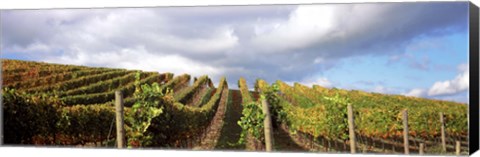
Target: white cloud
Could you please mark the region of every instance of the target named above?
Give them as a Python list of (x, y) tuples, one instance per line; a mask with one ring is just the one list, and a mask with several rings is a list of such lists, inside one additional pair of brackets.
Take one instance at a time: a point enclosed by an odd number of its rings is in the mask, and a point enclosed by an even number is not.
[(394, 88), (389, 87), (381, 85), (377, 85), (372, 89), (366, 89), (372, 92), (386, 94), (394, 94), (398, 92), (398, 90)]
[(164, 72), (171, 72), (177, 75), (186, 73), (195, 76), (208, 75), (211, 77), (220, 77), (223, 69), (200, 63), (178, 55), (160, 55), (149, 53), (142, 47), (138, 47), (133, 49), (123, 49), (118, 52), (105, 52), (93, 54), (86, 53), (80, 50), (75, 53), (75, 56), (66, 56), (52, 57), (45, 59), (48, 62), (68, 64), (87, 65), (99, 65), (107, 67), (120, 68), (135, 70), (155, 71)]
[(458, 68), (462, 70), (461, 73), (451, 80), (441, 81), (435, 82), (431, 88), (429, 89), (428, 94), (429, 96), (450, 95), (459, 93), (468, 90), (469, 86), (469, 72), (468, 67), (463, 66), (465, 65), (460, 65)]
[(252, 42), (259, 49), (268, 52), (272, 52), (285, 51), (298, 48), (302, 48), (308, 46), (326, 35), (326, 33), (330, 32), (335, 23), (335, 16), (337, 8), (335, 5), (305, 5), (303, 6), (299, 6), (295, 11), (291, 13), (288, 20), (271, 23), (261, 23), (256, 25), (255, 28), (256, 35)]
[[(329, 78), (323, 77), (309, 77), (302, 79), (303, 80), (297, 82), (303, 85), (312, 87), (314, 85), (318, 85), (320, 86), (329, 88), (333, 86), (333, 84), (327, 79)], [(296, 82), (294, 82), (290, 81), (286, 81), (287, 84), (292, 85)]]
[(376, 86), (372, 91), (372, 92), (381, 93), (386, 93), (387, 92), (387, 88), (383, 86)]
[(405, 93), (400, 93), (403, 95), (409, 96), (429, 98), (445, 100), (449, 101), (466, 102), (468, 101), (469, 77), (469, 71), (468, 64), (461, 64), (457, 66), (459, 73), (453, 80), (439, 81), (435, 82), (430, 88), (414, 88)]
[(425, 96), (426, 91), (423, 89), (419, 88), (415, 88), (406, 93), (402, 93), (402, 95), (417, 97), (421, 97)]

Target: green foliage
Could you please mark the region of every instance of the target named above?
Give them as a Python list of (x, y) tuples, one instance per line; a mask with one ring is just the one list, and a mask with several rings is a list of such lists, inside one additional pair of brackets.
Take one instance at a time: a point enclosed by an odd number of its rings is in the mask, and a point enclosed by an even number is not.
[[(112, 121), (115, 117), (115, 108), (111, 106), (107, 105), (98, 104), (96, 105), (79, 105), (59, 108), (58, 112), (60, 113), (60, 120), (56, 123), (56, 127), (59, 134), (63, 136), (63, 142), (68, 142), (60, 144), (84, 144), (88, 142), (99, 142), (115, 136), (115, 134), (110, 134), (110, 137), (108, 137), (110, 130), (110, 126)], [(68, 141), (64, 140), (68, 139)]]
[[(54, 143), (68, 145), (86, 144), (86, 142), (103, 141), (109, 138), (108, 136), (114, 115), (113, 101), (115, 97), (115, 89), (120, 90), (127, 96), (132, 95), (135, 91), (135, 87), (140, 84), (158, 82), (169, 77), (173, 77), (173, 74), (169, 73), (161, 75), (157, 73), (143, 72), (135, 74), (131, 71), (115, 69), (81, 67), (30, 62), (19, 62), (5, 61), (1, 65), (6, 65), (2, 70), (2, 74), (16, 72), (21, 72), (44, 76), (39, 79), (26, 80), (22, 80), (15, 82), (15, 86), (32, 85), (39, 86), (36, 88), (30, 88), (23, 93), (12, 90), (5, 89), (5, 93), (11, 94), (2, 94), (4, 101), (7, 105), (3, 106), (5, 110), (10, 118), (7, 123), (17, 129), (9, 129), (8, 133), (10, 138), (6, 138), (10, 143), (15, 144), (23, 143), (28, 144), (34, 143), (41, 144)], [(145, 93), (125, 99), (131, 102), (150, 102), (154, 99), (149, 99), (158, 91), (159, 85), (154, 83), (149, 90), (145, 85), (141, 91)], [(154, 115), (158, 114), (158, 110), (149, 110), (153, 112), (143, 112), (141, 107), (132, 107), (139, 113), (145, 113), (148, 115)], [(67, 94), (84, 94), (82, 95), (68, 96), (60, 98), (56, 95), (64, 95), (63, 90), (69, 90), (74, 88)], [(125, 108), (126, 114), (134, 113), (136, 112), (130, 112), (131, 108)], [(146, 123), (139, 123), (139, 129), (142, 124), (145, 131), (148, 126), (143, 125)], [(56, 74), (52, 74), (52, 72), (63, 72)], [(77, 105), (75, 104), (90, 104), (88, 105)], [(169, 101), (174, 101), (172, 96)], [(144, 103), (148, 106), (153, 104)], [(94, 93), (95, 94), (85, 94), (84, 93)], [(110, 137), (114, 136), (114, 131)], [(147, 119), (146, 124), (150, 123)], [(97, 93), (103, 91), (109, 92)]]
[(161, 88), (164, 89), (166, 88), (175, 89), (175, 87), (184, 83), (189, 82), (191, 76), (187, 74), (183, 74), (183, 75), (178, 76), (173, 79), (170, 81), (162, 85)]
[(161, 89), (158, 83), (140, 85), (140, 73), (137, 73), (135, 83), (136, 88), (135, 90), (134, 97), (136, 100), (130, 111), (126, 120), (127, 125), (129, 126), (127, 130), (128, 132), (128, 143), (129, 147), (139, 147), (148, 145), (152, 144), (152, 135), (146, 134), (147, 128), (151, 125), (152, 119), (160, 115), (163, 111), (164, 105), (174, 103), (166, 96), (172, 94), (172, 91), (168, 89), (165, 90)]
[(180, 102), (184, 104), (186, 104), (187, 100), (191, 98), (197, 90), (201, 88), (202, 86), (206, 84), (209, 79), (207, 75), (201, 77), (197, 80), (195, 82), (192, 86), (187, 87), (187, 89), (181, 91), (181, 92), (174, 95), (176, 101)]
[(313, 100), (315, 100), (316, 99), (312, 99), (312, 95), (308, 94), (309, 95), (305, 95), (309, 92), (305, 92), (305, 89), (299, 89), (299, 84), (295, 83), (295, 87), (297, 88), (291, 88), (290, 86), (283, 82), (279, 80), (276, 83), (279, 87), (281, 90), (282, 96), (294, 105), (303, 108), (308, 108), (316, 106), (319, 103)]
[(254, 100), (251, 98), (250, 91), (248, 89), (246, 82), (247, 81), (243, 78), (240, 78), (238, 82), (239, 90), (241, 91), (242, 97), (242, 102), (247, 103), (251, 102)]
[(71, 72), (86, 69), (86, 67), (80, 66), (67, 66), (55, 64), (51, 64), (32, 62), (6, 59), (2, 59), (2, 84), (9, 86), (16, 83), (24, 81), (34, 80), (40, 77), (44, 77), (64, 72)]
[(61, 105), (61, 102), (54, 98), (50, 98), (44, 95), (38, 96), (28, 95), (28, 94), (19, 92), (13, 89), (3, 88), (2, 93), (3, 120), (4, 130), (4, 144), (28, 144), (33, 142), (32, 139), (35, 136), (43, 136), (41, 137), (52, 136), (56, 131), (56, 127), (55, 125), (58, 120), (60, 115), (58, 113), (56, 107)]
[[(314, 85), (312, 89), (296, 83), (293, 88), (280, 81), (277, 81), (281, 90), (281, 99), (280, 103), (287, 115), (287, 122), (293, 132), (300, 131), (316, 136), (334, 137), (342, 139), (346, 139), (347, 123), (346, 106), (348, 103), (353, 104), (356, 129), (355, 131), (367, 136), (386, 138), (402, 136), (402, 122), (401, 111), (405, 109), (409, 109), (409, 119), (410, 135), (414, 137), (431, 138), (438, 136), (440, 132), (439, 113), (444, 111), (446, 119), (447, 134), (456, 136), (460, 135), (465, 136), (468, 130), (467, 121), (467, 105), (444, 101), (432, 100), (394, 95), (389, 95), (363, 92), (354, 90), (350, 91), (339, 89), (329, 89)], [(305, 108), (300, 104), (295, 104), (300, 102), (298, 96), (305, 97), (314, 103), (313, 107)]]
[(330, 103), (325, 105), (326, 119), (325, 123), (327, 128), (328, 128), (327, 133), (327, 137), (334, 138), (339, 138), (344, 140), (348, 139), (348, 123), (347, 106), (349, 102), (349, 99), (344, 97), (340, 97), (338, 93), (333, 97), (325, 97), (323, 98), (327, 100), (332, 102)]
[(255, 139), (260, 140), (264, 139), (263, 138), (263, 131), (264, 125), (263, 123), (265, 116), (258, 104), (254, 102), (250, 102), (250, 103), (243, 104), (242, 116), (240, 120), (236, 123), (242, 128), (242, 131), (238, 143), (243, 144), (245, 143), (246, 138), (247, 134), (248, 134), (252, 135)]
[[(215, 93), (217, 89), (207, 88), (204, 95), (199, 98), (198, 100), (194, 100), (194, 101), (198, 101), (200, 103), (195, 104), (197, 105), (193, 104), (198, 107), (204, 106), (203, 105), (208, 103), (208, 102), (211, 98), (214, 93)], [(224, 87), (227, 89), (228, 89), (229, 92), (229, 90), (228, 87)], [(218, 90), (220, 90), (219, 88)]]
[(132, 71), (123, 76), (103, 81), (92, 83), (86, 86), (85, 86), (78, 88), (74, 88), (67, 91), (61, 93), (60, 96), (70, 95), (76, 95), (88, 93), (98, 93), (115, 90), (119, 87), (127, 85), (135, 80), (135, 73)]
[(56, 74), (29, 80), (25, 81), (19, 81), (9, 84), (3, 84), (4, 87), (15, 88), (13, 89), (21, 90), (30, 89), (36, 87), (50, 85), (69, 80), (78, 78), (80, 76), (89, 75), (93, 75), (107, 72), (115, 70), (113, 69), (105, 69), (101, 68), (97, 69), (96, 68), (94, 69), (88, 69), (76, 71), (70, 71), (60, 72)]
[(263, 123), (265, 116), (260, 106), (260, 103), (256, 102), (251, 98), (250, 93), (246, 84), (246, 80), (244, 78), (240, 78), (238, 82), (239, 88), (241, 92), (243, 104), (242, 116), (238, 122), (237, 123), (242, 129), (241, 136), (238, 142), (239, 144), (243, 144), (246, 142), (246, 138), (249, 134), (250, 135), (257, 140), (261, 140), (263, 139), (264, 127)]
[[(2, 94), (5, 119), (4, 124), (5, 128), (10, 128), (5, 130), (5, 143), (10, 144), (30, 144), (34, 142), (48, 144), (83, 144), (89, 141), (101, 141), (107, 139), (108, 130), (112, 119), (114, 116), (114, 108), (110, 106), (100, 105), (85, 106), (81, 105), (69, 107), (63, 107), (62, 103), (58, 98), (45, 95), (35, 95), (24, 93), (11, 89), (4, 89)], [(62, 135), (62, 141), (54, 141), (57, 135)], [(33, 141), (34, 136), (38, 141)], [(39, 142), (38, 139), (44, 139)]]
[[(134, 147), (165, 146), (174, 146), (179, 139), (186, 138), (191, 138), (196, 135), (206, 127), (213, 117), (218, 105), (219, 100), (225, 91), (228, 91), (225, 78), (222, 78), (216, 92), (208, 102), (200, 108), (187, 106), (176, 101), (173, 95), (173, 91), (169, 89), (169, 86), (173, 86), (176, 84), (170, 83), (169, 85), (159, 86), (156, 82), (151, 85), (146, 84), (140, 85), (138, 81), (134, 84), (138, 87), (135, 94), (135, 99), (136, 101), (127, 117), (129, 137), (129, 146)], [(185, 79), (187, 75), (175, 78), (173, 81), (178, 83)]]
[(272, 83), (272, 85), (268, 85), (266, 81), (258, 79), (255, 84), (256, 88), (255, 86), (257, 92), (260, 92), (260, 98), (263, 99), (267, 99), (267, 101), (269, 105), (269, 109), (271, 113), (272, 118), (276, 123), (273, 123), (274, 127), (277, 123), (279, 124), (283, 123), (287, 123), (287, 114), (286, 112), (280, 103), (280, 97), (278, 93), (279, 93), (280, 89), (279, 85), (276, 83)]
[[(173, 147), (178, 147), (179, 140), (184, 139), (190, 139), (195, 137), (205, 129), (214, 116), (219, 104), (221, 97), (225, 97), (228, 96), (228, 87), (224, 76), (220, 81), (215, 93), (206, 104), (200, 107), (186, 106), (184, 104), (177, 102), (170, 104), (164, 106), (164, 113), (157, 117), (152, 120), (152, 124), (150, 126), (147, 130), (147, 132), (152, 134), (154, 143), (152, 145), (156, 146)], [(174, 101), (173, 97), (170, 98)]]
[(74, 89), (80, 87), (95, 83), (97, 83), (100, 81), (109, 79), (124, 75), (128, 73), (128, 71), (122, 70), (115, 70), (117, 71), (112, 71), (104, 73), (101, 73), (93, 75), (88, 75), (74, 79), (71, 79), (67, 81), (58, 82), (54, 84), (46, 84), (42, 86), (39, 86), (34, 88), (26, 89), (26, 91), (30, 93), (37, 92), (37, 93), (52, 92), (57, 91), (55, 92), (64, 91), (70, 89)]
[[(115, 98), (115, 91), (118, 90), (123, 91), (121, 92), (125, 95), (132, 95), (135, 91), (135, 86), (134, 82), (130, 82), (130, 83), (124, 86), (121, 86), (115, 89), (115, 90), (111, 90), (107, 92), (99, 93), (86, 94), (82, 95), (78, 95), (68, 96), (61, 98), (63, 102), (67, 105), (86, 104), (96, 104), (112, 102)], [(143, 84), (158, 82), (159, 82), (160, 78), (158, 73), (142, 73), (142, 74), (147, 76), (145, 78), (140, 80), (140, 83)], [(107, 83), (109, 82), (105, 82), (103, 83)]]

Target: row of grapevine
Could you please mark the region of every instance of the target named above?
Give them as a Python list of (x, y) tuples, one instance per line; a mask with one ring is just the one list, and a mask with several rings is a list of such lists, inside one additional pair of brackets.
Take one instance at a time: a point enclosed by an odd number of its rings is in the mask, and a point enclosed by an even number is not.
[(172, 80), (168, 82), (161, 86), (162, 89), (166, 89), (168, 87), (176, 92), (176, 91), (182, 87), (185, 87), (185, 83), (186, 84), (190, 81), (191, 77), (191, 76), (187, 74), (183, 74), (183, 75), (178, 76)]
[[(285, 121), (288, 125), (292, 132), (298, 132), (310, 134), (316, 139), (319, 137), (325, 137), (329, 139), (348, 140), (348, 131), (346, 119), (346, 104), (351, 103), (355, 111), (355, 122), (356, 126), (355, 131), (362, 139), (369, 138), (368, 140), (363, 140), (361, 144), (376, 137), (381, 137), (375, 141), (384, 145), (386, 144), (390, 146), (401, 146), (401, 134), (403, 130), (401, 112), (405, 108), (412, 112), (409, 113), (409, 132), (412, 143), (416, 143), (428, 141), (429, 137), (438, 136), (440, 127), (438, 113), (442, 112), (446, 113), (446, 119), (456, 117), (455, 121), (451, 119), (446, 125), (447, 129), (447, 134), (454, 136), (461, 135), (466, 131), (466, 116), (461, 116), (467, 112), (461, 109), (467, 105), (433, 100), (427, 100), (416, 98), (410, 98), (402, 96), (393, 96), (355, 91), (349, 91), (334, 89), (331, 90), (317, 86), (312, 89), (296, 83), (291, 87), (280, 81), (275, 82), (280, 86), (280, 103), (287, 116)], [(302, 102), (291, 95), (300, 95), (310, 100), (316, 104), (311, 108), (301, 108), (291, 103)], [(398, 104), (398, 102), (407, 102), (404, 104)], [(380, 139), (388, 139), (392, 142), (386, 141)], [(443, 105), (448, 104), (448, 107)]]
[(186, 140), (190, 140), (200, 133), (204, 132), (209, 123), (212, 119), (219, 105), (220, 98), (222, 97), (223, 89), (229, 89), (225, 78), (222, 78), (219, 83), (217, 89), (218, 89), (208, 102), (200, 107), (196, 107), (188, 106), (179, 102), (175, 102), (172, 104), (166, 104), (164, 107), (164, 114), (162, 114), (152, 120), (152, 124), (149, 129), (152, 133), (155, 133), (153, 139), (154, 139), (152, 145), (158, 146), (181, 147), (182, 145), (179, 141)]
[(2, 75), (2, 78), (5, 85), (8, 85), (13, 84), (18, 82), (23, 81), (33, 80), (39, 77), (44, 77), (52, 75), (57, 73), (64, 72), (73, 72), (83, 70), (80, 68), (72, 68), (68, 69), (50, 69), (44, 70), (32, 69), (29, 71), (27, 71), (22, 73), (18, 73), (10, 74), (12, 73), (7, 73), (7, 75)]
[[(31, 68), (37, 67), (46, 68), (54, 67), (65, 68), (65, 65), (61, 64), (49, 63), (39, 62), (27, 61), (11, 59), (1, 59), (2, 63), (2, 68), (5, 70), (11, 70), (22, 69), (17, 71), (27, 70)], [(86, 66), (82, 66), (68, 65), (71, 67), (84, 67)]]
[[(28, 66), (22, 65), (26, 72), (32, 67), (42, 69), (51, 74), (30, 80), (23, 80), (9, 87), (25, 87), (19, 96), (12, 96), (12, 98), (21, 98), (23, 102), (11, 103), (11, 99), (6, 100), (10, 105), (5, 109), (9, 113), (21, 114), (25, 112), (32, 113), (32, 132), (22, 136), (12, 136), (10, 143), (64, 144), (69, 145), (85, 144), (87, 142), (102, 142), (115, 135), (108, 133), (113, 119), (113, 109), (112, 105), (115, 95), (114, 90), (120, 90), (124, 94), (126, 103), (134, 104), (139, 99), (132, 96), (140, 84), (160, 83), (162, 89), (175, 89), (182, 98), (177, 102), (167, 105), (164, 116), (170, 116), (169, 126), (172, 137), (179, 139), (189, 139), (189, 136), (179, 136), (181, 135), (191, 135), (202, 131), (206, 128), (216, 112), (221, 97), (225, 97), (223, 93), (229, 93), (225, 78), (222, 79), (217, 90), (209, 96), (205, 94), (198, 107), (185, 106), (180, 100), (185, 102), (198, 92), (201, 86), (211, 85), (211, 80), (206, 76), (201, 78), (193, 86), (187, 87), (190, 79), (189, 75), (183, 75), (173, 78), (173, 74), (169, 73), (164, 74), (140, 72), (141, 76), (136, 82), (135, 71), (119, 70), (108, 70), (84, 67), (70, 71), (65, 67), (53, 69), (41, 67), (43, 64)], [(44, 113), (48, 111), (48, 118), (38, 117), (33, 110)], [(20, 122), (21, 116), (12, 116), (19, 118), (15, 125), (24, 126), (25, 122)], [(25, 111), (12, 110), (13, 107), (23, 106)], [(177, 126), (180, 118), (186, 122), (184, 126)], [(35, 106), (44, 108), (38, 109), (31, 106), (37, 104), (45, 104)], [(44, 124), (37, 129), (35, 123)], [(126, 115), (129, 115), (130, 109), (126, 108)], [(167, 119), (156, 119), (163, 122)], [(150, 130), (156, 128), (155, 124)], [(10, 90), (4, 87), (4, 91)], [(18, 130), (26, 130), (25, 127)], [(175, 145), (172, 141), (169, 145)], [(73, 69), (78, 67), (69, 66)], [(51, 94), (58, 96), (54, 98)], [(43, 121), (39, 123), (34, 120)], [(19, 140), (12, 140), (16, 137)]]
[(77, 66), (71, 65), (67, 66), (59, 64), (45, 63), (33, 62), (7, 59), (3, 59), (1, 60), (2, 64), (2, 73), (6, 74), (10, 76), (16, 75), (28, 72), (32, 72), (37, 71), (35, 72), (42, 71), (46, 72), (50, 71), (65, 70), (80, 69), (84, 69), (89, 67), (81, 66)]
[[(113, 90), (101, 93), (96, 93), (81, 95), (77, 95), (62, 97), (61, 100), (66, 104), (70, 105), (83, 104), (97, 104), (106, 103), (112, 101), (115, 97), (115, 91), (118, 90), (122, 91), (126, 96), (131, 95), (134, 93), (135, 89), (135, 85), (133, 81), (128, 84), (124, 86), (120, 86)], [(160, 74), (156, 73), (146, 73), (147, 77), (141, 80), (141, 83), (147, 83), (160, 82), (161, 78)], [(109, 82), (104, 82), (107, 83)]]
[(193, 106), (200, 107), (201, 105), (206, 103), (209, 99), (215, 92), (214, 86), (211, 86), (211, 83), (212, 84), (210, 79), (207, 79), (206, 81), (201, 84), (203, 85), (198, 86), (198, 87), (191, 95), (189, 99), (184, 99), (184, 101), (182, 103), (188, 106)]
[[(362, 133), (368, 135), (376, 135), (380, 134), (386, 137), (391, 137), (400, 133), (398, 132), (393, 132), (398, 126), (398, 122), (394, 122), (399, 120), (399, 112), (405, 109), (409, 109), (409, 118), (412, 123), (410, 125), (411, 136), (426, 138), (430, 138), (439, 135), (440, 131), (439, 113), (443, 112), (445, 115), (447, 129), (447, 133), (453, 135), (466, 136), (468, 130), (467, 115), (468, 105), (445, 101), (423, 99), (398, 95), (388, 95), (373, 93), (369, 93), (358, 91), (347, 91), (336, 89), (332, 90), (342, 91), (346, 94), (339, 94), (343, 97), (348, 97), (358, 112), (359, 116), (357, 123)], [(391, 120), (390, 122), (384, 120)], [(318, 87), (313, 89), (318, 89)]]
[(265, 116), (258, 102), (253, 99), (248, 88), (245, 78), (240, 78), (238, 82), (239, 89), (241, 93), (242, 97), (242, 104), (243, 108), (242, 112), (242, 116), (238, 122), (239, 125), (242, 129), (240, 140), (239, 143), (246, 143), (246, 150), (263, 150), (265, 146), (264, 142), (264, 125), (263, 123)]
[[(217, 90), (222, 90), (221, 97), (219, 101), (219, 105), (216, 112), (209, 125), (200, 136), (201, 140), (202, 141), (193, 148), (195, 150), (197, 149), (210, 150), (214, 149), (218, 145), (220, 138), (221, 134), (222, 135), (221, 131), (224, 127), (225, 122), (225, 116), (227, 108), (229, 104), (228, 103), (229, 99), (230, 91), (227, 86), (226, 88), (220, 89)], [(215, 87), (209, 85), (209, 89), (213, 88)], [(199, 104), (203, 104), (206, 102), (202, 102)], [(229, 134), (233, 134), (230, 131)], [(205, 100), (207, 99), (203, 99), (201, 100)]]
[(271, 113), (273, 126), (278, 128), (281, 124), (286, 122), (286, 117), (287, 115), (285, 111), (286, 111), (280, 104), (280, 95), (285, 95), (280, 93), (280, 87), (276, 84), (269, 85), (266, 81), (261, 79), (257, 79), (255, 83), (255, 91), (260, 92), (267, 101), (269, 105), (269, 110)]
[[(330, 93), (325, 93), (325, 90), (314, 90), (307, 87), (303, 87), (299, 84), (295, 84), (292, 93), (300, 93), (304, 95), (310, 94), (309, 98), (319, 103), (329, 101), (323, 100), (326, 97), (334, 97), (336, 92), (340, 97), (349, 98), (349, 101), (358, 112), (356, 112), (357, 116), (356, 122), (359, 132), (366, 135), (380, 135), (386, 138), (401, 135), (401, 118), (399, 114), (404, 108), (410, 111), (409, 117), (412, 122), (410, 129), (412, 136), (418, 136), (427, 138), (429, 136), (439, 136), (440, 125), (438, 116), (440, 112), (445, 113), (447, 121), (445, 126), (449, 126), (448, 133), (455, 135), (465, 135), (467, 132), (467, 105), (443, 101), (414, 98), (402, 96), (394, 96), (356, 91), (346, 92), (348, 91), (335, 91), (339, 89), (332, 89)], [(329, 105), (327, 103), (319, 105)], [(284, 85), (284, 83), (278, 82)]]
[(196, 92), (203, 86), (206, 84), (209, 79), (208, 76), (205, 75), (196, 80), (192, 86), (190, 86), (183, 90), (179, 92), (178, 92), (174, 95), (175, 101), (177, 101), (181, 103), (186, 104), (186, 100), (191, 99)]
[[(82, 66), (64, 65), (56, 64), (42, 63), (22, 61), (14, 60), (2, 59), (2, 72), (3, 84), (5, 85), (16, 84), (14, 83), (30, 80), (34, 80), (40, 77), (47, 77), (59, 73), (79, 71), (91, 69), (105, 70), (109, 68), (93, 68)], [(113, 68), (109, 70), (114, 70)]]
[(238, 85), (240, 92), (241, 90), (242, 96), (242, 101), (244, 104), (252, 102), (254, 102), (254, 100), (253, 100), (249, 90), (248, 87), (248, 86), (245, 79), (244, 78), (240, 78), (238, 81)]
[(38, 62), (7, 59), (1, 59), (2, 69), (2, 73), (5, 74), (10, 75), (14, 75), (30, 71), (39, 71), (37, 70), (46, 71), (54, 71), (61, 72), (62, 70), (65, 71), (73, 69), (99, 69), (108, 70), (106, 69), (113, 70), (121, 70), (119, 69), (113, 68), (97, 67), (93, 67), (74, 65), (70, 65), (51, 63)]
[[(162, 73), (164, 74), (160, 74), (159, 80), (152, 80), (157, 77), (152, 77), (148, 79), (143, 79), (138, 82), (138, 84), (151, 84), (156, 82), (159, 83), (161, 90), (172, 89), (174, 85), (178, 82), (182, 82), (189, 79), (190, 76), (186, 74), (178, 76), (174, 78), (172, 73)], [(134, 103), (138, 101), (136, 98), (129, 94), (133, 91), (130, 90), (137, 87), (135, 87), (135, 83), (128, 85), (128, 88), (123, 89), (122, 91), (127, 92), (126, 94), (127, 94), (124, 99), (124, 106), (129, 107), (133, 106)], [(113, 102), (110, 102), (111, 105), (113, 105)]]
[[(69, 96), (83, 94), (97, 93), (101, 93), (115, 89), (122, 86), (126, 86), (127, 84), (132, 83), (135, 79), (135, 74), (136, 74), (133, 70), (126, 75), (119, 77), (95, 83), (90, 84), (87, 86), (80, 87), (68, 90), (64, 92), (59, 92), (58, 95), (61, 96)], [(147, 76), (142, 74), (143, 78)]]
[(332, 105), (331, 109), (339, 108), (339, 106), (333, 106), (334, 104), (316, 104), (312, 107), (308, 108), (299, 107), (299, 104), (290, 104), (293, 103), (284, 99), (284, 95), (288, 95), (294, 93), (293, 91), (288, 92), (285, 88), (290, 88), (286, 84), (280, 81), (275, 82), (279, 85), (280, 91), (284, 93), (280, 99), (280, 104), (287, 114), (287, 124), (289, 124), (289, 128), (293, 129), (296, 131), (304, 132), (313, 135), (315, 138), (321, 136), (333, 138), (337, 138), (343, 136), (345, 137), (345, 133), (343, 129), (346, 127), (343, 120), (344, 119), (343, 114), (338, 115), (330, 113), (326, 110), (328, 105)]
[(63, 145), (74, 145), (79, 144), (83, 145), (88, 142), (102, 142), (116, 135), (111, 129), (113, 119), (115, 116), (115, 110), (113, 106), (100, 104), (98, 105), (78, 105), (66, 107), (62, 107), (59, 112), (60, 120), (56, 123), (58, 124), (57, 133), (61, 134), (63, 139), (62, 141), (67, 143), (63, 143)]
[[(298, 104), (294, 104), (285, 98), (288, 94), (295, 92), (291, 89), (285, 90), (288, 85), (279, 81), (270, 85), (264, 80), (257, 80), (256, 85), (256, 90), (261, 91), (266, 98), (270, 106), (270, 110), (272, 113), (272, 120), (276, 123), (277, 129), (284, 130), (290, 133), (290, 137), (298, 145), (307, 150), (316, 151), (343, 151), (347, 150), (348, 144), (346, 144), (348, 128), (346, 128), (346, 122), (347, 118), (343, 116), (341, 105), (345, 103), (341, 102), (335, 102), (330, 105), (313, 104), (306, 108), (305, 105)], [(296, 93), (295, 94), (304, 99), (308, 99), (307, 96)], [(289, 97), (295, 99), (295, 97), (291, 96)], [(331, 114), (327, 114), (328, 110)], [(295, 101), (294, 103), (302, 101)], [(310, 100), (312, 102), (316, 101)], [(338, 104), (334, 106), (333, 104)]]
[(20, 90), (29, 88), (33, 88), (44, 85), (49, 85), (68, 80), (75, 79), (75, 78), (87, 75), (93, 75), (112, 71), (112, 69), (86, 69), (84, 70), (77, 71), (71, 72), (64, 72), (53, 75), (48, 76), (30, 80), (26, 81), (21, 81), (9, 84), (3, 84), (4, 87), (14, 88)]
[[(9, 131), (5, 132), (8, 137), (4, 142), (14, 144), (27, 144), (32, 143), (39, 144), (82, 145), (92, 142), (102, 142), (115, 136), (115, 132), (111, 131), (111, 125), (114, 119), (114, 108), (112, 104), (101, 102), (87, 102), (90, 101), (98, 101), (98, 97), (92, 98), (83, 98), (83, 102), (72, 103), (67, 100), (49, 96), (45, 94), (33, 94), (13, 89), (3, 88), (3, 108), (7, 117), (5, 121)], [(138, 84), (150, 84), (156, 82), (163, 82), (173, 76), (171, 73), (162, 74), (154, 73), (137, 73), (147, 76), (143, 79), (139, 80)], [(135, 84), (131, 86), (118, 87), (120, 89), (135, 91)], [(111, 97), (105, 96), (104, 100), (111, 101), (115, 98)], [(128, 113), (131, 109), (127, 108), (124, 110)], [(91, 104), (89, 105), (72, 105), (74, 104)], [(103, 94), (109, 96), (108, 92)]]
[(201, 107), (201, 106), (207, 102), (208, 102), (211, 97), (216, 91), (216, 89), (209, 88), (207, 87), (203, 87), (203, 88), (197, 91), (192, 98), (186, 104), (189, 106)]
[[(34, 95), (12, 89), (4, 89), (2, 96), (3, 97), (4, 121), (4, 126), (9, 129), (5, 129), (4, 140), (5, 144), (28, 144), (32, 143), (41, 144), (49, 144), (72, 145), (83, 144), (94, 141), (102, 141), (108, 138), (109, 128), (111, 122), (114, 117), (114, 108), (110, 106), (101, 105), (83, 106), (83, 105), (68, 107), (63, 107), (62, 102), (55, 98), (38, 95)], [(109, 136), (114, 136), (114, 133)]]
[(119, 71), (114, 71), (103, 73), (96, 74), (92, 75), (88, 75), (74, 79), (64, 81), (53, 84), (46, 84), (43, 86), (39, 86), (34, 88), (26, 89), (27, 92), (31, 93), (36, 92), (40, 93), (45, 92), (64, 91), (69, 89), (73, 89), (95, 83), (105, 80), (111, 79), (116, 77), (126, 75), (131, 72), (125, 70), (121, 70)]

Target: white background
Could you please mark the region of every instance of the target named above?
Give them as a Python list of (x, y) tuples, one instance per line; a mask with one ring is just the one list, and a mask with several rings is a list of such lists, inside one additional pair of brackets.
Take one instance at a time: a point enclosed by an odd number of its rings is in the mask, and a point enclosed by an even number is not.
[[(256, 0), (237, 0), (233, 1), (205, 0), (200, 1), (196, 0), (168, 1), (140, 0), (2, 0), (0, 3), (0, 9), (38, 9), (61, 8), (87, 8), (110, 7), (134, 7), (167, 6), (185, 6), (218, 5), (235, 5), (258, 4), (297, 4), (320, 3), (331, 3), (388, 2), (400, 2), (427, 1), (425, 0), (339, 0)], [(330, 154), (308, 153), (262, 153), (242, 152), (198, 151), (183, 151), (149, 150), (126, 150), (104, 149), (90, 149), (68, 148), (54, 148), (22, 147), (11, 147), (0, 147), (0, 156), (46, 156), (50, 157), (57, 156), (68, 157), (83, 156), (119, 156), (123, 157), (142, 156), (167, 156), (171, 157), (184, 156), (201, 156), (210, 157), (214, 156), (231, 157), (253, 156), (258, 157), (288, 157), (333, 156), (357, 156), (361, 157), (366, 156), (401, 156), (399, 155), (362, 155), (358, 154), (354, 155), (346, 154)], [(480, 7), (480, 0), (472, 0), (473, 3)], [(473, 156), (480, 156), (479, 151)], [(444, 0), (434, 0), (437, 1), (446, 1)]]

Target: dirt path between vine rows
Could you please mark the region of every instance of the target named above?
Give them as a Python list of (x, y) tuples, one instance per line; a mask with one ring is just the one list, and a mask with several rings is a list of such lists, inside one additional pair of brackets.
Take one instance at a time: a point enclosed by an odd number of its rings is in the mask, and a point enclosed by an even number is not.
[(239, 140), (242, 129), (241, 128), (237, 123), (242, 115), (242, 109), (243, 111), (241, 94), (239, 90), (230, 90), (229, 93), (230, 94), (229, 99), (230, 97), (229, 102), (227, 106), (225, 115), (224, 120), (224, 126), (221, 131), (221, 134), (216, 146), (215, 145), (215, 150), (243, 150), (245, 149), (245, 145), (241, 145), (237, 144), (238, 139)]
[(295, 142), (290, 135), (288, 131), (280, 128), (278, 126), (276, 129), (275, 127), (273, 132), (274, 132), (273, 136), (274, 140), (274, 149), (275, 151), (288, 152), (308, 152), (308, 150), (302, 147), (296, 143)]
[[(207, 150), (213, 150), (220, 136), (221, 131), (224, 124), (224, 118), (228, 101), (228, 95), (227, 95), (229, 91), (228, 89), (223, 89), (222, 91), (221, 98), (220, 98), (217, 110), (210, 124), (206, 130), (205, 135), (200, 143), (200, 145), (193, 149)], [(221, 89), (216, 89), (219, 90)]]
[[(226, 109), (223, 121), (223, 128), (221, 129), (220, 136), (217, 141), (214, 150), (226, 150), (245, 151), (245, 145), (241, 145), (237, 144), (238, 139), (239, 140), (242, 129), (237, 123), (242, 115), (242, 109), (243, 111), (241, 92), (238, 90), (229, 90), (229, 101), (226, 106)], [(288, 132), (279, 128), (275, 128), (273, 136), (274, 138), (274, 151), (287, 152), (306, 152), (308, 151), (295, 143), (290, 136)], [(259, 95), (253, 92), (251, 97), (255, 99), (260, 96)], [(206, 147), (202, 147), (202, 149), (206, 149)], [(211, 148), (208, 150), (212, 150)], [(208, 140), (208, 134), (207, 137)]]

